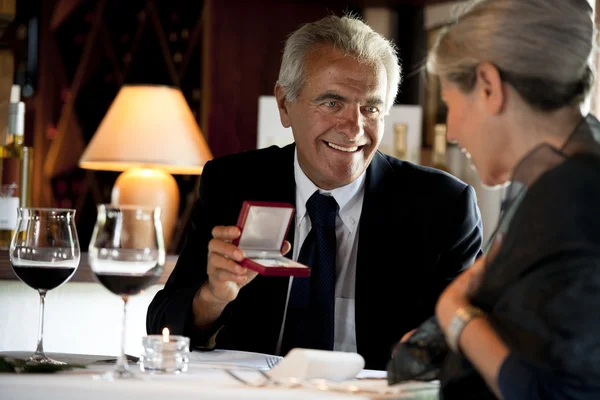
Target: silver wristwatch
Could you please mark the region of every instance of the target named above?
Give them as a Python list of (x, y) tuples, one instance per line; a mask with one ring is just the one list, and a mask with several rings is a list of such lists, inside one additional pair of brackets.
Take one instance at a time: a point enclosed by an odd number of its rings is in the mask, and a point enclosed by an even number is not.
[(466, 306), (464, 307), (460, 307), (456, 312), (447, 330), (446, 337), (449, 346), (454, 352), (458, 352), (460, 335), (468, 323), (475, 318), (482, 317), (486, 314), (480, 309), (473, 306)]

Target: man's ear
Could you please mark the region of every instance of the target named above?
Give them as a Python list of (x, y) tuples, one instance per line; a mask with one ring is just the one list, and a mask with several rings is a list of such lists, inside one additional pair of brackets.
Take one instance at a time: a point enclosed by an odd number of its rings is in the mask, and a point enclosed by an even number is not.
[(288, 102), (286, 101), (285, 94), (283, 88), (279, 85), (275, 85), (274, 93), (276, 98), (277, 104), (279, 110), (281, 123), (286, 128), (291, 127), (291, 121), (288, 110)]
[(477, 75), (477, 87), (483, 97), (487, 111), (493, 115), (497, 115), (504, 109), (506, 102), (506, 95), (498, 69), (493, 64), (485, 62), (478, 65), (476, 73)]

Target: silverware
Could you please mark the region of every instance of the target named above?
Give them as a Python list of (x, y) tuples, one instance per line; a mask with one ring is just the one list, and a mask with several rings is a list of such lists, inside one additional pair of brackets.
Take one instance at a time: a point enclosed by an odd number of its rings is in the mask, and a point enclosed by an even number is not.
[(255, 387), (257, 388), (266, 386), (269, 382), (268, 380), (264, 380), (263, 382), (258, 384), (247, 381), (236, 374), (231, 370), (227, 369), (224, 369), (225, 372), (233, 378), (239, 382), (243, 384), (251, 387)]
[(414, 387), (398, 385), (379, 388), (372, 388), (361, 386), (348, 382), (333, 382), (321, 379), (317, 379), (301, 380), (293, 377), (286, 379), (275, 379), (271, 377), (265, 372), (261, 370), (255, 370), (260, 376), (259, 380), (253, 381), (243, 378), (231, 370), (225, 369), (225, 372), (237, 381), (249, 387), (256, 388), (261, 388), (270, 386), (281, 387), (290, 389), (295, 388), (304, 388), (322, 391), (326, 391), (350, 394), (363, 394), (383, 396), (388, 395), (401, 395), (418, 392), (430, 392), (437, 397), (437, 390), (439, 387), (423, 384), (422, 386), (418, 385)]
[(281, 380), (276, 380), (272, 378), (262, 370), (254, 371), (261, 375), (261, 380), (256, 382), (252, 382), (248, 380), (243, 378), (237, 374), (232, 371), (234, 370), (225, 369), (224, 371), (233, 378), (239, 382), (247, 386), (255, 388), (260, 388), (265, 387), (269, 385), (278, 386), (282, 386), (288, 388), (293, 388), (302, 386), (302, 382), (296, 379), (291, 378), (287, 381)]
[(273, 356), (266, 356), (266, 360), (267, 366), (271, 369), (277, 365), (282, 359), (281, 357)]

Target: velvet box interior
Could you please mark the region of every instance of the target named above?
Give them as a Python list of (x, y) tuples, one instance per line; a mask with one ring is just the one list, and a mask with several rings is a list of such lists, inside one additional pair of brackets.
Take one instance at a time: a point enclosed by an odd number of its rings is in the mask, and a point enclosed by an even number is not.
[(281, 251), (294, 214), (294, 206), (288, 203), (245, 201), (239, 216), (237, 225), (241, 232), (240, 237), (233, 242), (244, 251), (246, 258), (239, 264), (266, 276), (293, 276), (306, 277), (310, 275), (310, 268), (283, 256)]

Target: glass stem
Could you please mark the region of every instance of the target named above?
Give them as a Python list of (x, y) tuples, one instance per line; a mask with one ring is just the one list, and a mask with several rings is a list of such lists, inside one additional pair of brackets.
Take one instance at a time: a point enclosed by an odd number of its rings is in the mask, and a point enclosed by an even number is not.
[(44, 320), (44, 316), (45, 300), (46, 290), (39, 290), (40, 301), (39, 314), (38, 338), (36, 351), (35, 352), (35, 356), (40, 356), (45, 358), (43, 346), (43, 340)]
[(125, 349), (126, 327), (126, 311), (128, 299), (128, 296), (122, 296), (123, 302), (123, 315), (121, 335), (121, 349), (120, 354), (117, 360), (116, 369), (119, 372), (125, 372), (129, 370), (127, 360), (125, 354)]

